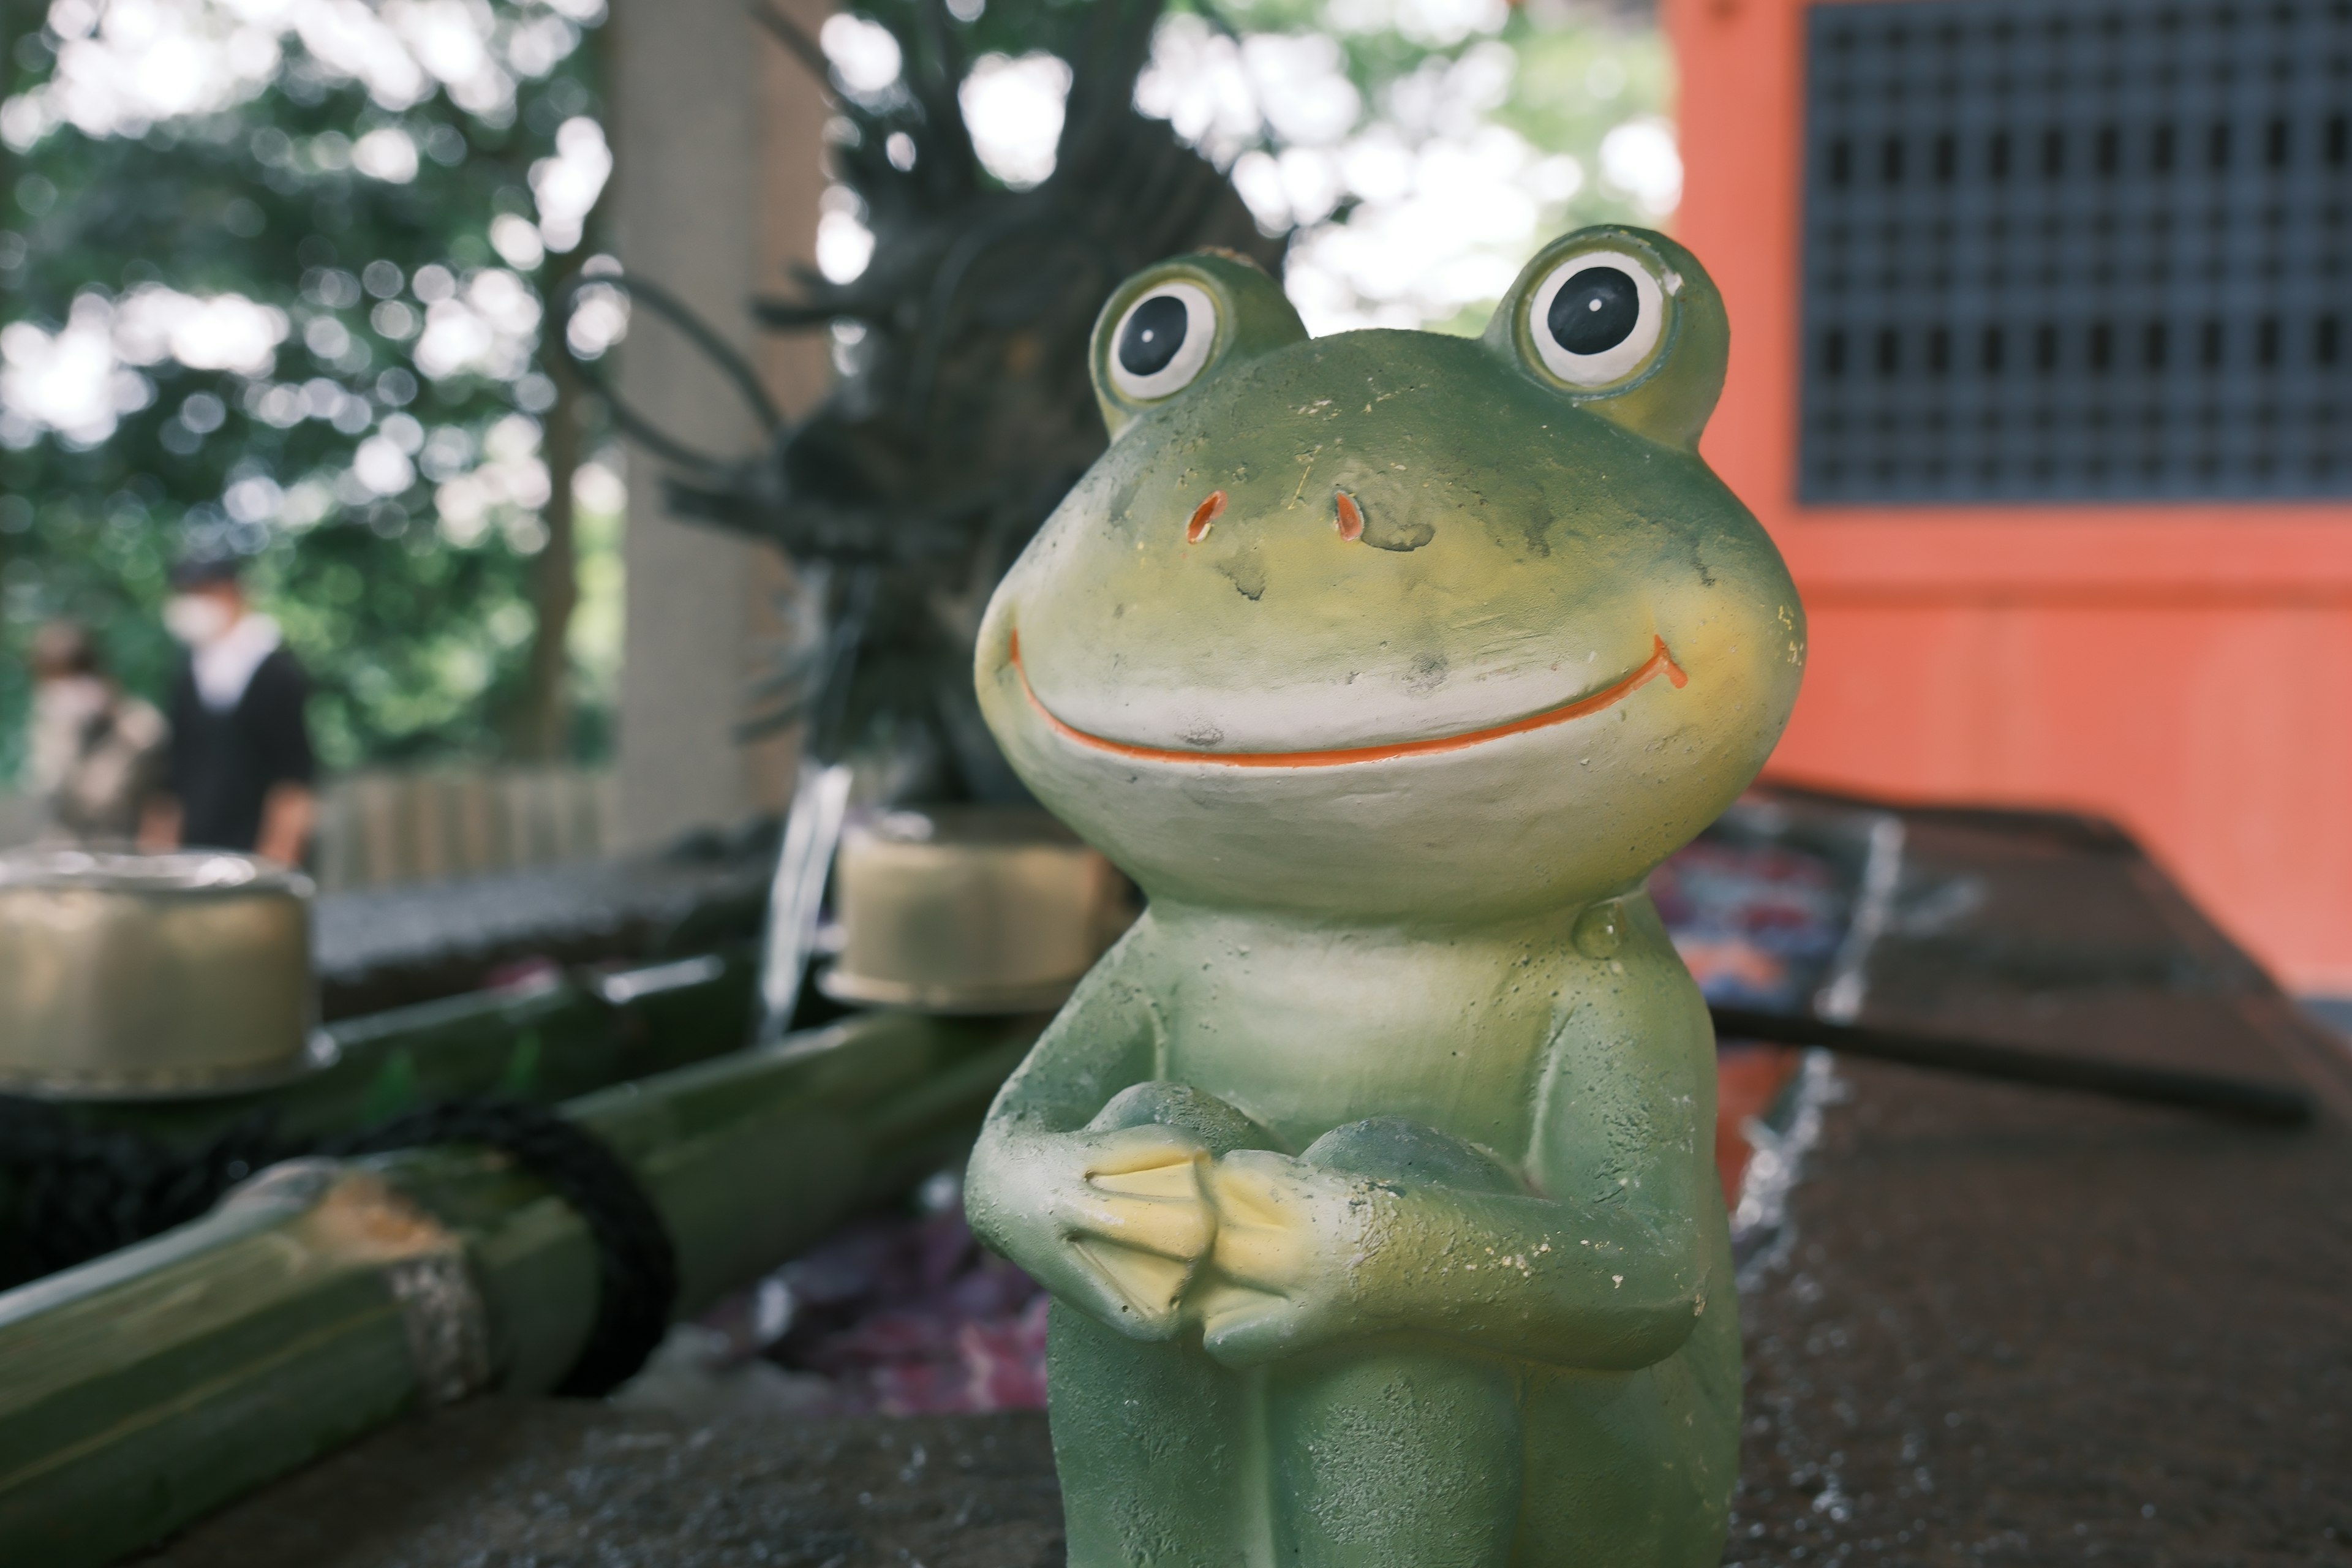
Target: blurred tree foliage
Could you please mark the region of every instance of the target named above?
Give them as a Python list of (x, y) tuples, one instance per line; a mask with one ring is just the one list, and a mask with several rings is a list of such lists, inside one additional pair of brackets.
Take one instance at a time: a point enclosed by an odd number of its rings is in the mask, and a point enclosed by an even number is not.
[(0, 777), (14, 770), (27, 694), (20, 651), (39, 619), (66, 613), (94, 622), (126, 683), (152, 696), (177, 658), (156, 620), (170, 562), (188, 548), (238, 550), (251, 558), (247, 585), (278, 619), (318, 684), (312, 721), (329, 763), (593, 750), (602, 739), (596, 702), (566, 707), (563, 634), (572, 601), (567, 458), (580, 449), (577, 401), (537, 363), (541, 300), (589, 250), (578, 237), (605, 168), (590, 38), (603, 0), (401, 0), (373, 9), (330, 0), (0, 0)]
[[(170, 561), (192, 544), (248, 552), (252, 583), (320, 683), (313, 721), (331, 763), (462, 755), (593, 757), (604, 743), (614, 616), (614, 507), (573, 522), (568, 472), (598, 437), (539, 342), (544, 303), (593, 247), (579, 235), (605, 168), (593, 47), (605, 0), (0, 0), (0, 778), (15, 769), (26, 695), (20, 650), (38, 619), (70, 613), (95, 621), (128, 683), (153, 694), (176, 658), (155, 617)], [(1676, 192), (1666, 52), (1641, 6), (1589, 0), (1173, 0), (1137, 97), (1230, 172), (1267, 234), (1291, 233), (1287, 286), (1315, 331), (1381, 323), (1475, 330), (1518, 263), (1549, 235), (1596, 219), (1664, 222)], [(984, 73), (1052, 46), (1082, 0), (942, 0)], [(998, 93), (1032, 136), (1045, 152), (1060, 117)], [(617, 306), (573, 322), (610, 339)], [(574, 532), (593, 549), (574, 575)]]
[(1475, 333), (1524, 259), (1549, 237), (1594, 222), (1666, 226), (1679, 196), (1680, 163), (1670, 120), (1672, 62), (1651, 6), (1637, 0), (1176, 0), (1138, 99), (1224, 164), (1266, 228), (1293, 230), (1286, 285), (1314, 332), (1379, 324)]

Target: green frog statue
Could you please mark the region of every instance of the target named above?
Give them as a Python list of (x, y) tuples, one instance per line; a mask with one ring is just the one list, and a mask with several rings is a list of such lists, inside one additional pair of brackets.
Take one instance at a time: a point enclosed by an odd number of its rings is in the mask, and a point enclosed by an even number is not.
[(966, 1205), (976, 1233), (1051, 1289), (1050, 1413), (1074, 1568), (1505, 1568), (1714, 1564), (1736, 1477), (1741, 1355), (1727, 1221), (1713, 1162), (1716, 1080), (1709, 1017), (1643, 888), (1646, 873), (1717, 816), (1759, 770), (1791, 710), (1806, 650), (1801, 603), (1768, 535), (1695, 450), (1724, 378), (1729, 331), (1719, 294), (1692, 255), (1659, 234), (1604, 226), (1554, 241), (1518, 277), (1482, 341), (1397, 330), (1309, 337), (1276, 282), (1236, 257), (1202, 252), (1152, 267), (1112, 296), (1092, 340), (1094, 378), (1114, 440), (1002, 582), (978, 638), (979, 699), (1007, 758), (1035, 794), (1147, 890), (1149, 910), (1091, 972), (998, 1098), (971, 1161)]

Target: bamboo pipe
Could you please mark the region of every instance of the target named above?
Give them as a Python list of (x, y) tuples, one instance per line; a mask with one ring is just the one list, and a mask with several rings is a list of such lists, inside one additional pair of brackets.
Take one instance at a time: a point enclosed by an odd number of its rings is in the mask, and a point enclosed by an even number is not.
[[(436, 1100), (486, 1095), (550, 1103), (713, 1058), (740, 1048), (757, 979), (745, 952), (719, 952), (614, 972), (578, 972), (530, 986), (478, 992), (338, 1022), (320, 1030), (319, 1068), (283, 1085), (237, 1093), (162, 1100), (51, 1101), (50, 1111), (95, 1133), (125, 1132), (191, 1153), (234, 1129), (265, 1122), (272, 1138), (290, 1144), (348, 1133)], [(15, 1231), (28, 1223), (20, 1175), (0, 1149), (0, 1290), (24, 1277)]]
[[(346, 1162), (300, 1161), (272, 1168), (193, 1225), (0, 1296), (0, 1562), (96, 1568), (418, 1406), (486, 1391), (533, 1394), (555, 1387), (583, 1344), (597, 1307), (593, 1242), (573, 1212), (499, 1154), (442, 1147)], [(661, 1215), (677, 1252), (681, 1314), (775, 1268), (857, 1208), (955, 1159), (1036, 1027), (879, 1014), (570, 1101), (563, 1110), (615, 1149)]]

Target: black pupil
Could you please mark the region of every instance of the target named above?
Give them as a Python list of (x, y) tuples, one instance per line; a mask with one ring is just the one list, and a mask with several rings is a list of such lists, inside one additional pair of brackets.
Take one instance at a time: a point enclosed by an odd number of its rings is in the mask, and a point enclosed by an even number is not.
[(1626, 341), (1637, 323), (1640, 306), (1635, 282), (1622, 271), (1613, 267), (1593, 267), (1576, 273), (1563, 284), (1554, 297), (1547, 315), (1547, 327), (1559, 346), (1573, 355), (1593, 355), (1609, 350)]
[(1119, 363), (1129, 374), (1146, 377), (1165, 369), (1183, 345), (1188, 325), (1188, 312), (1182, 300), (1170, 293), (1146, 299), (1130, 312), (1121, 333), (1117, 352)]

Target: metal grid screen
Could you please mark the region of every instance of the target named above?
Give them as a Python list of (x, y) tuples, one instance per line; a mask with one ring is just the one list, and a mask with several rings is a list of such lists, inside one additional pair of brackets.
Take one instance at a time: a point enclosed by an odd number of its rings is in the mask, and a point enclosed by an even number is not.
[(2352, 492), (2352, 0), (2186, 5), (2144, 0), (1871, 0), (1810, 10), (1801, 496), (1814, 502), (2337, 497)]

